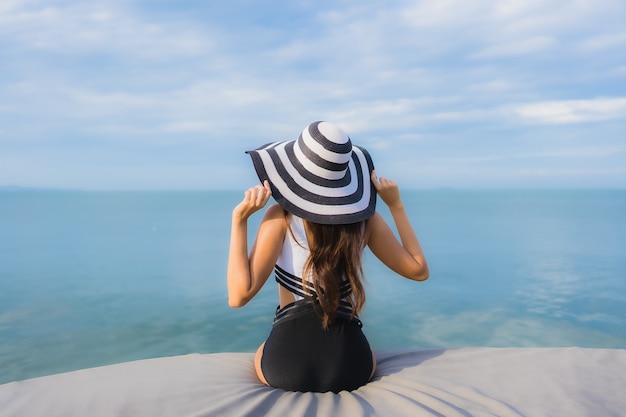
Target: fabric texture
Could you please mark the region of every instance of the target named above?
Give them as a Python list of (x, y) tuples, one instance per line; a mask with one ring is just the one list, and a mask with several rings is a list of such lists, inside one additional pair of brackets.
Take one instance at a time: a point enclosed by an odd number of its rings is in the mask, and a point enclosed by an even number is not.
[(420, 416), (461, 416), (594, 417), (623, 416), (626, 409), (626, 397), (623, 392), (626, 385), (626, 350), (615, 349), (548, 348), (462, 348), (458, 349), (377, 351), (377, 370), (373, 381), (355, 391), (335, 393), (311, 393), (289, 392), (265, 386), (255, 378), (252, 353), (195, 354), (138, 361), (78, 371), (0, 385), (0, 417), (85, 417), (116, 416), (153, 417), (266, 416), (270, 417), (351, 416), (415, 417)]

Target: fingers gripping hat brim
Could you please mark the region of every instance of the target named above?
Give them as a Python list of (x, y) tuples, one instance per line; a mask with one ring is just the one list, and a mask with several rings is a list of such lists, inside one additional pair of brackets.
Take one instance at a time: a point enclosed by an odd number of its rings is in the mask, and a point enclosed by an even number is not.
[(374, 168), (370, 154), (363, 148), (352, 145), (351, 151), (346, 154), (347, 160), (345, 170), (328, 162), (325, 168), (310, 163), (309, 159), (302, 156), (302, 147), (295, 141), (270, 143), (248, 153), (251, 157), (258, 176), (261, 182), (268, 180), (275, 200), (289, 212), (311, 222), (323, 224), (346, 224), (360, 222), (374, 215), (376, 202), (376, 191), (370, 179), (370, 175)]

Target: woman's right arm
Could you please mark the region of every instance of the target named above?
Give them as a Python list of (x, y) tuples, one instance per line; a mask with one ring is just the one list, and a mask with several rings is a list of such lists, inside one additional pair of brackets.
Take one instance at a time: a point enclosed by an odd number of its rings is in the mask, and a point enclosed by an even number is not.
[(423, 281), (429, 278), (428, 266), (418, 239), (408, 218), (402, 202), (397, 184), (393, 181), (385, 178), (378, 178), (374, 170), (371, 179), (378, 194), (388, 207), (390, 211), (400, 238), (400, 243), (387, 223), (378, 212), (368, 221), (368, 231), (367, 244), (374, 254), (386, 265), (395, 272), (407, 278), (418, 281)]
[(281, 207), (276, 204), (269, 207), (262, 220), (254, 243), (248, 254), (248, 219), (251, 215), (265, 206), (271, 195), (269, 185), (266, 180), (263, 186), (254, 187), (246, 191), (243, 201), (233, 209), (227, 276), (228, 299), (230, 307), (240, 307), (248, 303), (260, 290), (268, 278), (280, 253), (285, 233), (287, 229), (284, 213)]

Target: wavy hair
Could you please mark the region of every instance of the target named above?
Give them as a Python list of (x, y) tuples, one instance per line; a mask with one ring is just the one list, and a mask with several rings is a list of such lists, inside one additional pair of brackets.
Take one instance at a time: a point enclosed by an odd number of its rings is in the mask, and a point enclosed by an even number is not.
[(365, 303), (365, 293), (362, 281), (363, 274), (362, 257), (364, 243), (365, 221), (351, 224), (333, 225), (325, 225), (304, 221), (309, 243), (310, 254), (305, 264), (305, 276), (311, 274), (318, 301), (323, 312), (322, 319), (322, 324), (325, 329), (334, 322), (340, 304), (340, 286), (345, 278), (351, 284), (351, 292), (348, 299), (352, 306), (352, 317), (360, 312)]

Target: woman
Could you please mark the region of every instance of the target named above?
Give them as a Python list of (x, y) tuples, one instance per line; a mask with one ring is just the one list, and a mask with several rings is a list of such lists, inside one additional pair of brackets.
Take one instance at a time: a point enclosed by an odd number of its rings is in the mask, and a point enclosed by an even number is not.
[[(362, 279), (361, 255), (365, 245), (393, 271), (412, 280), (421, 281), (428, 279), (428, 267), (418, 240), (406, 215), (396, 182), (376, 176), (371, 158), (365, 149), (352, 145), (350, 137), (337, 126), (328, 122), (315, 122), (306, 127), (297, 140), (272, 143), (249, 152), (262, 185), (246, 190), (243, 201), (233, 209), (228, 271), (228, 294), (230, 307), (241, 307), (256, 295), (273, 271), (278, 284), (279, 302), (269, 337), (259, 348), (255, 357), (255, 367), (259, 380), (265, 384), (291, 391), (329, 391), (354, 390), (368, 382), (375, 372), (375, 357), (363, 333), (358, 315), (365, 301)], [(266, 210), (254, 243), (248, 254), (247, 219), (267, 204), (271, 195), (277, 202)], [(400, 237), (399, 242), (383, 218), (375, 210), (377, 193), (389, 209)]]

